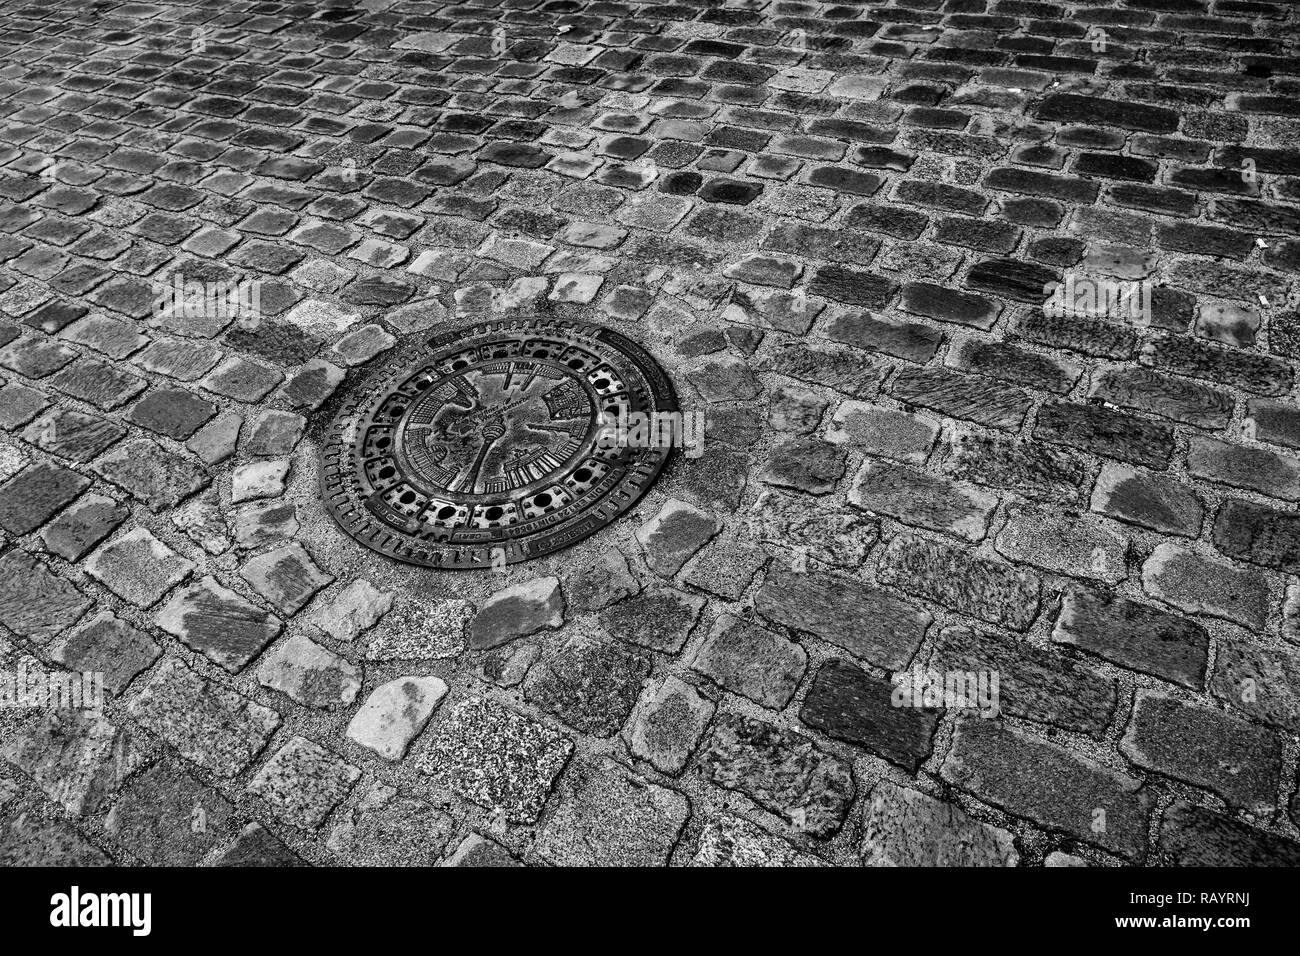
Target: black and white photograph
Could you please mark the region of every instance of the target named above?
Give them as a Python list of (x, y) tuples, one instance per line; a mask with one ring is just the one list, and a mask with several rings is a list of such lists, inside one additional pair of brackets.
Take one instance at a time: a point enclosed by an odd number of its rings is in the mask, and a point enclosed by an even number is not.
[(0, 902), (6, 925), (194, 942), (176, 897), (264, 895), (304, 912), (390, 907), (397, 924), (450, 893), (557, 894), (583, 870), (672, 868), (618, 894), (692, 902), (722, 892), (789, 900), (827, 883), (878, 910), (973, 891), (992, 921), (1019, 909), (1054, 936), (1086, 922), (1111, 939), (1196, 931), (1228, 946), (1287, 913), (1249, 883), (1300, 861), (1300, 4), (1264, 0), (0, 0), (0, 877), (35, 903)]

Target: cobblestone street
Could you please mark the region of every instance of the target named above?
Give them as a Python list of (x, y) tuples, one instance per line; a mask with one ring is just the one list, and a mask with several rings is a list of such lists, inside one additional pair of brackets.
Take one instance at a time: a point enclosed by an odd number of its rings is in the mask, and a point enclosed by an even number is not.
[[(0, 865), (916, 865), (981, 866), (1300, 865), (1300, 403), (1300, 7), (1275, 0), (839, 0), (159, 2), (0, 0), (0, 691)], [(583, 541), (529, 560), (444, 570), (397, 561), (349, 536), (322, 502), (323, 465), (335, 416), (345, 432), (363, 386), (457, 326), (501, 320), (603, 324), (652, 355), (704, 440), (674, 453), (644, 496)], [(86, 675), (103, 708), (32, 704), (31, 692)], [(969, 675), (980, 693), (953, 697), (952, 676)]]

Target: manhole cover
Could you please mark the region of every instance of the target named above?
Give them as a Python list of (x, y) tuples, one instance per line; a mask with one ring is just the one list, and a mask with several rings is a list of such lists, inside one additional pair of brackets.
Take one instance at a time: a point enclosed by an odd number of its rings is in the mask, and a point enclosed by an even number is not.
[(615, 441), (606, 422), (678, 411), (670, 381), (644, 349), (615, 331), (584, 323), (549, 319), (486, 322), (447, 332), (429, 341), (417, 357), (389, 363), (366, 380), (337, 416), (326, 435), (322, 476), (322, 500), (342, 529), (366, 546), (404, 562), (441, 568), (480, 568), (532, 559), (577, 542), (618, 518), (645, 492), (665, 464), (669, 448)]

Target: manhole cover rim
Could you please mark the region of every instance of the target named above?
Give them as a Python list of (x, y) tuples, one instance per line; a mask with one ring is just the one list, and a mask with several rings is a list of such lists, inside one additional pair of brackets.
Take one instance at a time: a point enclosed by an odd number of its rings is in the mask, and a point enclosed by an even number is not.
[[(594, 501), (555, 521), (553, 527), (534, 525), (517, 536), (499, 529), (428, 530), (388, 513), (396, 506), (376, 499), (377, 489), (367, 477), (363, 445), (371, 431), (396, 427), (377, 423), (376, 413), (414, 379), (451, 354), (472, 347), (479, 350), (493, 343), (523, 342), (548, 338), (595, 354), (629, 377), (627, 394), (640, 393), (630, 410), (654, 413), (679, 411), (675, 390), (667, 374), (645, 347), (618, 331), (596, 323), (547, 317), (474, 321), (411, 339), (416, 343), (404, 346), (354, 384), (324, 434), (319, 492), (326, 511), (343, 532), (367, 548), (404, 563), (444, 569), (481, 569), (533, 560), (578, 543), (616, 521), (639, 501), (665, 467), (671, 448), (620, 448), (611, 460), (617, 462), (616, 475)], [(478, 368), (499, 356), (479, 357), (477, 364), (456, 374), (442, 368), (442, 384), (472, 372), (484, 379), (490, 374)], [(412, 488), (428, 477), (413, 473), (399, 476)], [(570, 373), (569, 381), (581, 378), (580, 373)], [(510, 356), (530, 360), (533, 356)]]

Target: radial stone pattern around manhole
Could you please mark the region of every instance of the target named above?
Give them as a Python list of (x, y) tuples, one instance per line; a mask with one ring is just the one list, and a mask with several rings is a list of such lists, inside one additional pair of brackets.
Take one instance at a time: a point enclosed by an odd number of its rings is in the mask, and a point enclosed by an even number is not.
[(364, 381), (337, 415), (325, 438), (321, 493), (327, 509), (345, 531), (367, 547), (408, 563), (445, 568), (482, 568), (532, 559), (575, 543), (609, 524), (633, 505), (664, 467), (667, 447), (633, 447), (616, 441), (607, 423), (619, 417), (678, 410), (670, 380), (643, 348), (612, 330), (580, 322), (548, 319), (486, 322), (451, 330), (428, 341), (416, 356), (392, 362)]

